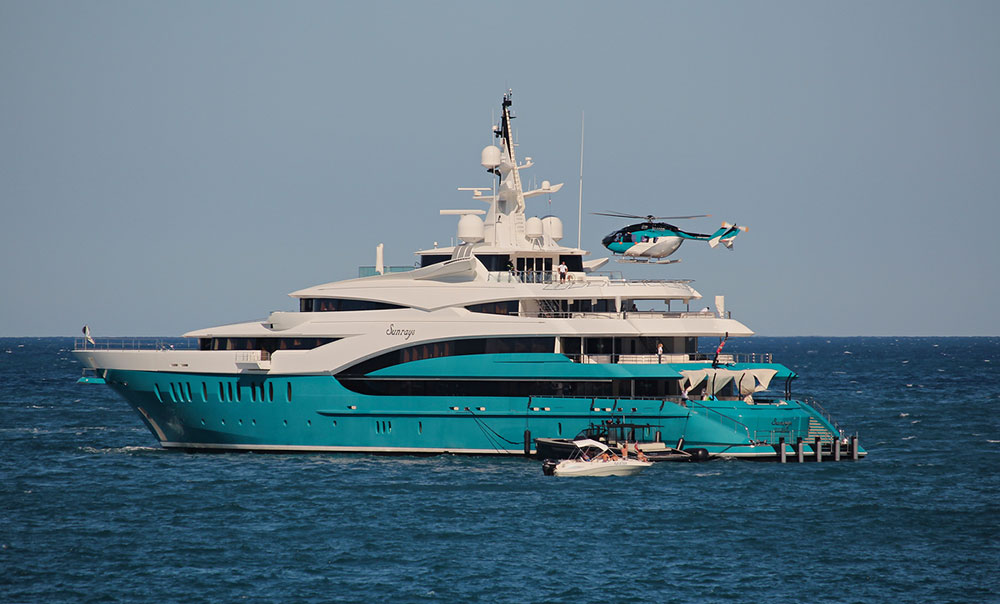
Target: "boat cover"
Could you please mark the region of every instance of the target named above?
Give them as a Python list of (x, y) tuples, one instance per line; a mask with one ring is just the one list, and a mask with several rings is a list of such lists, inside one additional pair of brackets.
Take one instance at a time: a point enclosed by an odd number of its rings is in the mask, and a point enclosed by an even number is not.
[(573, 441), (579, 449), (583, 449), (589, 447), (594, 447), (599, 449), (603, 452), (609, 449), (606, 445), (598, 441), (591, 439), (581, 439)]
[(764, 368), (737, 370), (715, 368), (704, 368), (695, 370), (684, 370), (680, 372), (683, 376), (681, 386), (686, 390), (690, 390), (698, 386), (704, 381), (707, 386), (707, 392), (713, 396), (722, 391), (730, 382), (736, 381), (741, 397), (765, 390), (769, 387), (770, 381), (779, 373), (776, 369)]

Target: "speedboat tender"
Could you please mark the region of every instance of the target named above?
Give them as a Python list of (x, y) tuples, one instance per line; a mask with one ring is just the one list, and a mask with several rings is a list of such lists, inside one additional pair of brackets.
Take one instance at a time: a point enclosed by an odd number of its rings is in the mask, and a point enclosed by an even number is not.
[(576, 448), (572, 458), (560, 460), (544, 460), (543, 465), (543, 471), (544, 475), (567, 476), (624, 476), (637, 474), (653, 464), (651, 462), (619, 457), (606, 444), (590, 439), (581, 439), (572, 442)]

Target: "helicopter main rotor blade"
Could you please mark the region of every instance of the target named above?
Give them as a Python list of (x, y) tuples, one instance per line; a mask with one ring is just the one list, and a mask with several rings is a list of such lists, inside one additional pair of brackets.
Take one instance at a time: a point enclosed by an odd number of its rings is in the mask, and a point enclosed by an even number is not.
[(611, 211), (607, 211), (605, 212), (592, 212), (592, 214), (605, 216), (643, 220), (650, 222), (654, 220), (692, 219), (695, 218), (710, 217), (710, 214), (700, 215), (676, 216), (664, 216), (642, 215), (637, 215)]
[(641, 216), (623, 213), (617, 212), (592, 212), (592, 214), (606, 216), (624, 218), (643, 219), (647, 216)]

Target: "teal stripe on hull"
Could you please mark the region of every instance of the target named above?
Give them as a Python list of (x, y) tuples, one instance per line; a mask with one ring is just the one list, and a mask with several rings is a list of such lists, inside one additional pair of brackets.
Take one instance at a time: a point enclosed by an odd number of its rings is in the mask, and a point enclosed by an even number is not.
[(656, 378), (661, 379), (678, 379), (683, 376), (668, 364), (624, 364), (602, 363), (584, 364), (574, 362), (563, 354), (525, 353), (521, 354), (490, 354), (451, 356), (417, 360), (377, 370), (371, 373), (371, 377), (450, 378), (460, 376), (464, 379), (551, 379), (554, 375), (565, 380), (595, 380)]
[(614, 418), (652, 426), (636, 435), (639, 440), (654, 440), (657, 431), (663, 441), (673, 445), (683, 436), (687, 447), (699, 446), (719, 454), (754, 455), (774, 450), (768, 446), (750, 447), (754, 442), (785, 435), (788, 442), (808, 433), (812, 411), (794, 401), (779, 405), (748, 405), (740, 401), (689, 402), (687, 407), (668, 400), (537, 397), (469, 397), (453, 396), (405, 397), (361, 395), (346, 389), (333, 376), (288, 376), (193, 374), (108, 370), (104, 380), (136, 409), (152, 433), (167, 447), (302, 451), (449, 452), (523, 454), (526, 431), (533, 437), (571, 438), (591, 424)]

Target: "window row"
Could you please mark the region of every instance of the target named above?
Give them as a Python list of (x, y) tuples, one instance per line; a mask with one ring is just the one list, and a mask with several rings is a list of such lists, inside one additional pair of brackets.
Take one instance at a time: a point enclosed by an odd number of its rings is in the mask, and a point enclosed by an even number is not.
[(271, 353), (280, 350), (310, 350), (338, 340), (338, 338), (293, 337), (275, 338), (251, 338), (235, 337), (233, 338), (200, 338), (199, 343), (201, 350), (259, 350)]
[[(579, 299), (571, 300), (563, 299), (537, 300), (541, 315), (551, 317), (563, 317), (570, 316), (575, 313), (613, 313), (618, 312), (617, 301), (611, 297), (607, 299)], [(489, 314), (510, 315), (517, 315), (519, 311), (519, 302), (515, 300), (508, 300), (470, 305), (464, 307), (471, 311)], [(627, 300), (622, 302), (621, 308), (623, 312), (636, 311), (635, 303)]]
[[(565, 263), (570, 272), (583, 272), (582, 256), (576, 255), (558, 255), (558, 262), (552, 256), (526, 257), (516, 257), (512, 259), (509, 254), (475, 254), (476, 258), (491, 272), (516, 271), (520, 272), (545, 271), (551, 272), (560, 263)], [(452, 259), (450, 254), (426, 254), (421, 256), (421, 266), (425, 267)]]
[[(252, 402), (275, 402), (275, 385), (273, 381), (263, 381), (245, 382), (226, 380), (218, 382), (218, 402), (241, 402), (245, 400)], [(154, 383), (153, 388), (154, 394), (161, 403), (169, 399), (170, 402), (194, 402), (194, 396), (191, 382), (171, 382), (165, 385)], [(197, 391), (201, 402), (209, 402), (209, 390), (207, 382), (201, 382), (200, 387)], [(292, 382), (285, 382), (284, 402), (292, 402)]]
[(456, 340), (419, 344), (392, 351), (362, 362), (344, 371), (342, 375), (360, 376), (387, 367), (418, 360), (442, 357), (481, 354), (536, 353), (553, 353), (555, 337), (514, 337), (512, 338), (480, 338)]
[(400, 396), (409, 397), (426, 396), (511, 397), (526, 398), (530, 396), (541, 397), (551, 396), (593, 398), (656, 398), (680, 395), (678, 380), (658, 379), (587, 381), (545, 380), (477, 380), (389, 379), (337, 377), (343, 386), (357, 393), (375, 396)]
[(465, 306), (468, 311), (488, 314), (507, 315), (517, 315), (519, 311), (519, 302), (515, 300), (492, 302), (471, 305)]
[(566, 337), (561, 340), (563, 354), (572, 357), (579, 354), (598, 355), (653, 355), (658, 353), (659, 345), (663, 347), (662, 354), (687, 354), (696, 353), (698, 348), (698, 337), (673, 338), (639, 337)]
[(398, 309), (407, 308), (404, 306), (376, 301), (348, 299), (326, 298), (300, 298), (300, 312), (326, 312), (379, 310)]

